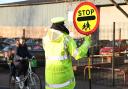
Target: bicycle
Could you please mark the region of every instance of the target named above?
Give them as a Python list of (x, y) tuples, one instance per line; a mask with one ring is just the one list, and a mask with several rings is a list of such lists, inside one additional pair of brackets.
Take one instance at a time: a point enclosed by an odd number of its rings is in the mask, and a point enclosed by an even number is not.
[[(29, 62), (29, 66), (27, 71), (27, 75), (26, 76), (20, 75), (20, 81), (19, 82), (15, 80), (17, 79), (15, 78), (13, 78), (15, 77), (10, 75), (9, 82), (9, 88), (12, 89), (42, 89), (41, 81), (38, 75), (32, 71), (31, 62), (30, 58), (28, 61)], [(28, 88), (25, 87), (25, 81), (27, 81), (27, 84)]]

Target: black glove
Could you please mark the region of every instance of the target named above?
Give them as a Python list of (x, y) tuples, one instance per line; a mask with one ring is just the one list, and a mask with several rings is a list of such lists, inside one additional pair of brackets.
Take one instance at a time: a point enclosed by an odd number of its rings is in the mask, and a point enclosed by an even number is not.
[(91, 48), (89, 48), (87, 53), (87, 57), (90, 57), (91, 53)]

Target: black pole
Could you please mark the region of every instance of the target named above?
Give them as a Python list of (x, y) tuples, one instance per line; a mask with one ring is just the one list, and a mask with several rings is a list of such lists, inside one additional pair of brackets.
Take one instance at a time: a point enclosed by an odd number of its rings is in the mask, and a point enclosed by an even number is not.
[(89, 79), (89, 89), (93, 89), (91, 87), (91, 79)]
[(91, 57), (92, 59), (91, 55), (93, 54), (93, 50), (91, 46), (88, 52), (88, 77), (89, 85), (89, 89), (92, 89), (91, 84)]
[(112, 84), (114, 88), (115, 84), (115, 71), (114, 73), (115, 63), (114, 61), (115, 57), (115, 50), (114, 52), (115, 46), (115, 22), (113, 22), (113, 48), (112, 61)]

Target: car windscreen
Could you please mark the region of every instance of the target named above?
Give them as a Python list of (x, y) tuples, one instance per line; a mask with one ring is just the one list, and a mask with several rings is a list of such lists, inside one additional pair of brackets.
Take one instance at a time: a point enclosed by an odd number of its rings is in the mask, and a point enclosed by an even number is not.
[[(106, 43), (106, 47), (113, 47), (113, 41), (110, 41), (107, 45)], [(115, 41), (115, 47), (118, 47), (120, 43), (117, 41)]]

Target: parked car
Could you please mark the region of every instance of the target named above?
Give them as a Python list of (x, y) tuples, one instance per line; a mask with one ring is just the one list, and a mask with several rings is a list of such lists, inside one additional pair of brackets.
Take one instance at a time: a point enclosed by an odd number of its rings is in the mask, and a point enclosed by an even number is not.
[(36, 56), (35, 57), (37, 60), (39, 65), (41, 66), (45, 64), (45, 53), (43, 47), (39, 44), (27, 44), (28, 48), (29, 51), (32, 56)]
[(3, 49), (7, 46), (9, 46), (9, 44), (2, 42), (0, 42), (0, 63), (4, 62), (3, 61), (2, 59), (3, 57)]
[(100, 51), (100, 49), (104, 47), (105, 45), (106, 47), (106, 43), (107, 44), (111, 41), (107, 40), (100, 40), (95, 43), (92, 43), (93, 53), (93, 55), (99, 55)]
[(2, 42), (7, 43), (11, 45), (14, 45), (16, 42), (17, 41), (13, 38), (7, 38)]
[[(35, 56), (35, 58), (36, 58), (39, 65), (40, 66), (41, 66), (45, 64), (45, 54), (42, 46), (38, 44), (33, 43), (29, 43), (27, 44), (29, 53), (33, 56)], [(0, 60), (1, 60), (2, 63), (3, 61), (3, 60), (5, 52), (6, 51), (10, 48), (12, 48), (12, 51), (14, 48), (14, 52), (16, 47), (15, 45), (8, 45), (6, 46), (2, 49), (1, 54), (2, 56)]]
[(8, 52), (11, 48), (13, 53), (14, 51), (15, 53), (15, 50), (16, 46), (12, 45), (14, 46), (10, 45), (6, 45), (0, 52), (1, 56), (0, 54), (0, 66), (4, 67), (8, 67), (7, 60), (5, 60), (5, 54), (6, 56), (10, 54)]
[(1, 52), (3, 48), (9, 45), (8, 43), (4, 42), (0, 42), (0, 50)]
[(112, 54), (113, 51), (118, 52), (119, 53), (124, 51), (128, 49), (128, 40), (123, 39), (121, 40), (116, 40), (115, 42), (115, 46), (114, 51), (113, 48), (113, 41), (109, 42), (109, 44), (108, 44), (104, 47), (100, 49), (100, 54), (104, 55), (107, 54)]
[(26, 40), (26, 44), (36, 44), (35, 40), (31, 39), (27, 39), (29, 40)]

